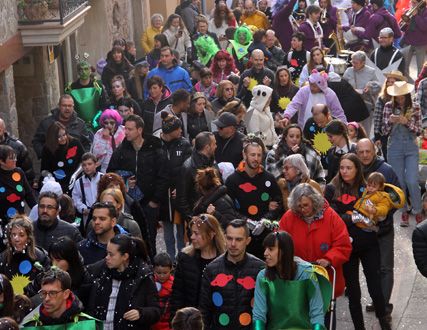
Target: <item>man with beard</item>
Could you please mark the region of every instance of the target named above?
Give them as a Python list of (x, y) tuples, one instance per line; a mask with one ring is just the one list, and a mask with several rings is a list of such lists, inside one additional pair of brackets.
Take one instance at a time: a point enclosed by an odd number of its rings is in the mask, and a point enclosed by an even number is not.
[(80, 326), (96, 330), (103, 329), (102, 322), (94, 319), (88, 315), (82, 313), (83, 306), (80, 300), (71, 292), (71, 278), (68, 273), (58, 268), (52, 269), (45, 273), (42, 279), (42, 285), (39, 294), (44, 302), (36, 308), (29, 314), (24, 319), (22, 323), (22, 328), (31, 327), (44, 328), (44, 326), (57, 325), (62, 325), (66, 328), (65, 324), (72, 323), (72, 324), (90, 320), (92, 322)]
[[(228, 224), (225, 231), (226, 243), (226, 253), (217, 258), (207, 266), (204, 272), (202, 282), (200, 298), (200, 309), (203, 315), (205, 325), (207, 329), (222, 329), (221, 319), (221, 315), (227, 315), (230, 320), (227, 328), (252, 329), (251, 315), (252, 311), (251, 302), (254, 296), (255, 283), (257, 275), (264, 266), (264, 262), (250, 254), (246, 253), (246, 249), (251, 240), (249, 229), (245, 221), (240, 219), (235, 219)], [(221, 285), (216, 279), (220, 276), (225, 276), (232, 278), (225, 285)], [(219, 294), (223, 299), (223, 304), (219, 307), (213, 298)]]
[(77, 243), (82, 240), (82, 236), (76, 227), (64, 221), (59, 219), (59, 198), (55, 193), (49, 192), (44, 192), (40, 194), (38, 201), (38, 218), (34, 225), (34, 234), (37, 246), (42, 248), (48, 250), (52, 242), (63, 236), (67, 236)]
[(107, 245), (111, 238), (118, 234), (126, 233), (117, 223), (117, 212), (115, 208), (112, 204), (104, 203), (95, 203), (92, 208), (93, 212), (91, 223), (91, 228), (90, 228), (86, 239), (82, 240), (78, 245), (79, 251), (84, 260), (84, 265), (92, 264), (106, 257), (107, 251)]
[(254, 49), (251, 54), (252, 67), (244, 71), (240, 77), (240, 80), (238, 90), (238, 96), (244, 103), (248, 108), (252, 99), (252, 90), (255, 86), (260, 84), (268, 86), (273, 86), (275, 73), (269, 69), (265, 65), (265, 59), (263, 51), (259, 49)]
[[(233, 199), (237, 211), (244, 217), (259, 223), (256, 225), (262, 225), (258, 222), (264, 218), (270, 220), (277, 220), (281, 214), (282, 206), (282, 196), (279, 188), (273, 175), (263, 169), (262, 163), (264, 158), (264, 147), (260, 138), (252, 138), (243, 142), (243, 161), (240, 163), (235, 172), (228, 177), (225, 183), (227, 187), (229, 196)], [(248, 251), (259, 258), (263, 258), (263, 252), (262, 241), (268, 231), (263, 228), (258, 226), (257, 230), (252, 230), (252, 241), (249, 247)]]
[(52, 110), (50, 115), (41, 120), (34, 135), (32, 142), (34, 150), (39, 158), (41, 158), (43, 147), (46, 141), (46, 136), (48, 128), (55, 122), (58, 121), (65, 126), (68, 134), (80, 141), (86, 152), (89, 151), (91, 146), (91, 141), (93, 137), (89, 132), (84, 121), (78, 117), (74, 109), (74, 101), (71, 95), (63, 94), (59, 100), (58, 107)]
[[(386, 310), (390, 315), (394, 306), (389, 301), (392, 293), (394, 278), (394, 236), (393, 217), (395, 210), (391, 210), (384, 221), (379, 222), (379, 227), (378, 238), (380, 250), (381, 262), (380, 269), (381, 285), (386, 304)], [(382, 159), (376, 155), (375, 144), (370, 140), (366, 138), (361, 140), (357, 143), (356, 152), (358, 157), (363, 165), (363, 170), (365, 179), (373, 172), (378, 172), (384, 175), (385, 179), (385, 182), (400, 187), (399, 181), (391, 166)], [(366, 306), (366, 311), (375, 311), (372, 302)]]
[(214, 166), (215, 162), (216, 139), (213, 133), (209, 132), (201, 132), (196, 136), (194, 144), (194, 149), (191, 156), (184, 163), (181, 170), (180, 177), (177, 183), (176, 191), (176, 207), (185, 221), (191, 221), (193, 213), (192, 211), (195, 203), (199, 197), (195, 188), (195, 179), (198, 169), (201, 169)]

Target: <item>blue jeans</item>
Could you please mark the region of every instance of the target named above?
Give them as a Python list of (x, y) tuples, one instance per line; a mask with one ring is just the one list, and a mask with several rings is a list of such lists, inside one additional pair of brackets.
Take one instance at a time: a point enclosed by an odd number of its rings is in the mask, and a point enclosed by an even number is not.
[[(178, 224), (174, 225), (171, 221), (163, 221), (164, 237), (166, 247), (166, 251), (174, 262), (176, 254), (184, 248), (184, 224)], [(174, 229), (175, 225), (177, 233), (175, 239)], [(175, 247), (176, 244), (176, 249)]]
[(418, 166), (419, 160), (419, 152), (418, 147), (415, 141), (415, 136), (405, 128), (398, 125), (401, 127), (396, 127), (390, 135), (388, 143), (388, 149), (387, 154), (388, 162), (392, 167), (398, 178), (402, 189), (406, 193), (406, 188), (409, 192), (413, 213), (417, 214), (421, 212), (421, 193), (419, 183), (419, 170)]

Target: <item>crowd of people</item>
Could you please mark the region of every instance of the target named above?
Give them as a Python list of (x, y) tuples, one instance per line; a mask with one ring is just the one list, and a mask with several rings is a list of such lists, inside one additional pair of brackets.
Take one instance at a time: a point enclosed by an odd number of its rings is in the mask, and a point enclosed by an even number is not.
[[(418, 225), (414, 233), (414, 258), (421, 272), (427, 277), (427, 194), (422, 197), (418, 174), (419, 144), (423, 145), (423, 120), (427, 115), (427, 66), (425, 62), (427, 9), (416, 0), (405, 3), (413, 10), (402, 13), (402, 2), (353, 0), (346, 6), (336, 1), (277, 0), (271, 6), (268, 0), (218, 1), (210, 13), (202, 13), (199, 0), (184, 0), (167, 19), (156, 13), (140, 38), (144, 56), (137, 58), (135, 42), (117, 39), (104, 59), (93, 68), (86, 57), (77, 59), (78, 80), (67, 84), (56, 108), (39, 123), (31, 145), (40, 161), (40, 169), (36, 171), (26, 145), (9, 134), (5, 122), (0, 118), (0, 330), (33, 327), (49, 330), (50, 326), (72, 324), (73, 329), (284, 329), (337, 329), (336, 315), (329, 302), (346, 293), (355, 330), (365, 330), (359, 272), (362, 263), (370, 298), (366, 311), (374, 312), (382, 329), (391, 329), (394, 258), (394, 213), (401, 208), (400, 226), (408, 227), (411, 213)], [(412, 55), (416, 57), (417, 77), (409, 75)]]

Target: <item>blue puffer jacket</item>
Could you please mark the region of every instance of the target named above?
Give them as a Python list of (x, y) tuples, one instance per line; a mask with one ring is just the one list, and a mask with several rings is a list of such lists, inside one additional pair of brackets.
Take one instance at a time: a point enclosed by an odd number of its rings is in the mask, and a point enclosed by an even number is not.
[[(146, 81), (150, 78), (154, 76), (160, 76), (164, 80), (165, 84), (169, 89), (172, 93), (177, 90), (181, 88), (191, 92), (193, 87), (188, 72), (180, 66), (176, 65), (168, 69), (159, 64), (159, 66), (149, 72)], [(148, 98), (148, 88), (144, 88), (145, 92), (145, 97)]]

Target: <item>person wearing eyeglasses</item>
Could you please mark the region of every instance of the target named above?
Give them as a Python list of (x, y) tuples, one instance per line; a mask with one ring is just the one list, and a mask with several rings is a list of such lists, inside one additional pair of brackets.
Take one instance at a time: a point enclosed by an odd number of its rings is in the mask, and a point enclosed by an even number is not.
[(78, 229), (74, 226), (64, 221), (59, 219), (60, 204), (59, 203), (59, 196), (52, 192), (44, 192), (39, 195), (38, 204), (38, 218), (34, 223), (34, 234), (37, 246), (42, 248), (48, 250), (52, 242), (63, 236), (67, 236), (77, 243), (83, 239)]
[[(15, 217), (8, 225), (6, 233), (7, 243), (7, 248), (0, 256), (0, 273), (6, 275), (9, 279), (21, 278), (21, 281), (29, 283), (35, 279), (42, 271), (34, 264), (39, 263), (42, 267), (46, 267), (51, 263), (46, 253), (41, 249), (36, 247), (33, 226), (31, 220), (27, 217), (23, 215)], [(16, 279), (11, 282), (14, 294), (24, 294), (24, 287), (18, 283)]]
[(42, 304), (37, 307), (25, 317), (21, 324), (22, 328), (31, 327), (38, 327), (43, 328), (43, 326), (64, 325), (64, 327), (80, 324), (80, 329), (91, 329), (98, 330), (102, 329), (102, 322), (82, 313), (83, 311), (83, 306), (78, 297), (73, 294), (71, 290), (71, 279), (68, 273), (60, 269), (51, 269), (42, 277), (42, 286), (39, 295), (43, 300)]
[[(36, 203), (32, 190), (23, 171), (16, 166), (17, 160), (16, 152), (12, 147), (5, 145), (0, 145), (0, 189), (2, 197), (2, 201), (0, 204), (0, 219), (4, 220), (0, 223), (4, 234), (4, 228), (11, 218), (12, 219), (16, 214), (25, 214), (24, 205), (25, 207), (24, 200), (31, 209)], [(3, 243), (0, 243), (0, 252), (4, 249)]]
[(213, 111), (217, 113), (230, 102), (235, 101), (239, 101), (239, 100), (236, 96), (236, 92), (235, 88), (233, 84), (230, 80), (223, 80), (217, 85), (216, 97), (211, 103)]
[(122, 124), (123, 120), (119, 113), (113, 109), (105, 109), (99, 119), (99, 122), (101, 127), (95, 134), (92, 146), (91, 151), (97, 158), (100, 164), (102, 173), (105, 173), (114, 150), (118, 147), (125, 137), (125, 132), (124, 127)]
[(66, 127), (60, 122), (54, 122), (47, 131), (46, 137), (46, 141), (43, 147), (41, 158), (40, 172), (46, 171), (51, 174), (60, 185), (64, 193), (69, 192), (69, 183), (72, 175), (78, 168), (80, 164), (82, 155), (85, 151), (82, 145), (78, 139), (72, 137), (68, 132)]
[(39, 159), (41, 159), (43, 147), (46, 141), (47, 133), (50, 126), (56, 121), (61, 122), (66, 128), (69, 134), (80, 141), (85, 150), (89, 151), (93, 135), (88, 130), (86, 124), (82, 119), (78, 117), (74, 109), (74, 102), (72, 96), (64, 93), (59, 100), (58, 107), (52, 110), (50, 115), (43, 119), (39, 124), (33, 138), (32, 143), (34, 149)]
[(143, 241), (137, 238), (121, 234), (111, 238), (107, 245), (107, 254), (104, 260), (92, 265), (90, 271), (94, 278), (94, 284), (91, 289), (90, 298), (86, 308), (88, 314), (104, 322), (104, 330), (147, 329), (159, 321), (161, 314), (156, 286), (152, 277), (151, 267), (147, 265), (148, 254)]

